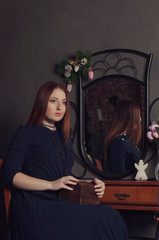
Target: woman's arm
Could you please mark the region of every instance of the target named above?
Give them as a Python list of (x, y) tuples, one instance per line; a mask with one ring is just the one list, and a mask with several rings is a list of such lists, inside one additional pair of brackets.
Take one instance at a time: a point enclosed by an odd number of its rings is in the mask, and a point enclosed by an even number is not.
[(55, 191), (59, 190), (63, 188), (64, 189), (71, 190), (71, 191), (74, 189), (67, 185), (76, 185), (78, 181), (79, 180), (71, 176), (66, 176), (58, 179), (54, 181), (49, 181), (32, 177), (27, 175), (20, 172), (19, 172), (14, 176), (13, 181), (13, 186), (20, 189), (27, 190), (43, 191), (47, 190), (51, 190)]
[[(13, 183), (14, 187), (25, 190), (36, 191), (42, 191), (49, 190), (56, 191), (62, 189), (66, 189), (71, 191), (74, 189), (67, 185), (76, 185), (79, 180), (75, 178), (72, 176), (66, 176), (58, 179), (54, 181), (49, 181), (32, 177), (27, 175), (20, 172), (18, 172), (14, 177), (13, 179)], [(94, 186), (96, 194), (97, 194), (98, 198), (102, 198), (104, 194), (105, 188), (105, 183), (98, 179), (94, 179), (95, 186)]]

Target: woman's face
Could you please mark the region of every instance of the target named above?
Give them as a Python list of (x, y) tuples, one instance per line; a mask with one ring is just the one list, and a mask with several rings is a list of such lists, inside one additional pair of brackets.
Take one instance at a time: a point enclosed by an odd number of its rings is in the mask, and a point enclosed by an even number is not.
[(62, 90), (58, 88), (56, 89), (54, 89), (49, 98), (47, 107), (45, 115), (44, 123), (47, 124), (58, 122), (63, 119), (64, 116), (66, 111), (66, 96), (63, 90)]

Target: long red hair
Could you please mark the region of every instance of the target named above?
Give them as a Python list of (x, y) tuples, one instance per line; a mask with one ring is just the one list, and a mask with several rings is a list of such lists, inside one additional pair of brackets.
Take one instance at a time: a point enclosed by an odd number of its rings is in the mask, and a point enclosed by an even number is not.
[(108, 147), (112, 140), (123, 133), (126, 132), (127, 135), (129, 140), (131, 140), (133, 142), (134, 146), (137, 146), (141, 138), (141, 113), (139, 105), (135, 102), (131, 100), (122, 100), (118, 102), (115, 108), (110, 127), (106, 137), (105, 145), (106, 155), (106, 160), (107, 158), (107, 153)]
[(64, 85), (62, 84), (56, 83), (52, 81), (48, 82), (47, 82), (41, 86), (36, 96), (29, 118), (27, 122), (28, 125), (37, 125), (37, 126), (41, 125), (42, 122), (45, 116), (46, 111), (50, 95), (56, 89), (60, 89), (65, 93), (66, 97), (66, 111), (64, 117), (61, 121), (55, 123), (55, 125), (63, 130), (64, 136), (65, 141), (67, 142), (69, 137), (70, 123), (70, 106), (68, 96), (68, 92)]

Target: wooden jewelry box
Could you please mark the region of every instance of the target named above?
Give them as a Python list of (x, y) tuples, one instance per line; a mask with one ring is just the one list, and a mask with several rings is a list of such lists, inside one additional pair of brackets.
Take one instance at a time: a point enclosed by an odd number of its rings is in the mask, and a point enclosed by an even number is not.
[(64, 189), (62, 189), (61, 188), (59, 196), (61, 200), (62, 199), (77, 203), (82, 204), (91, 205), (95, 205), (100, 203), (100, 201), (96, 194), (94, 190), (94, 185), (93, 181), (85, 181), (81, 180), (83, 181), (79, 181), (76, 186), (72, 187), (75, 189), (72, 191), (71, 191)]

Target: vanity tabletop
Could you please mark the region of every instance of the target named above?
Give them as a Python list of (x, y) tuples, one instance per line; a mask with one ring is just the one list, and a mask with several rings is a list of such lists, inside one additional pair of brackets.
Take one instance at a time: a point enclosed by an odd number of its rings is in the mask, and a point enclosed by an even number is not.
[(129, 185), (133, 186), (131, 185), (138, 186), (159, 186), (159, 181), (153, 180), (155, 181), (149, 180), (139, 180), (141, 181), (137, 180), (139, 181), (133, 180), (103, 180), (106, 185), (128, 185), (129, 187)]

